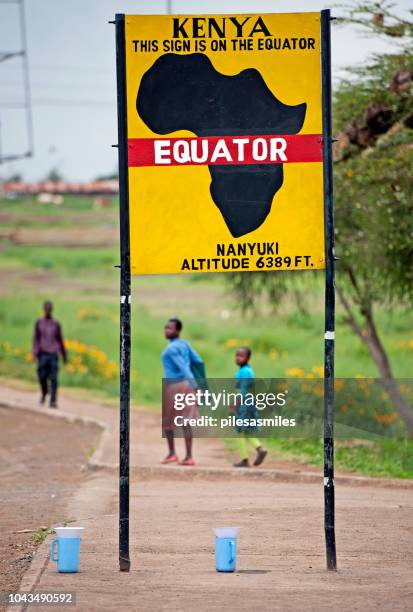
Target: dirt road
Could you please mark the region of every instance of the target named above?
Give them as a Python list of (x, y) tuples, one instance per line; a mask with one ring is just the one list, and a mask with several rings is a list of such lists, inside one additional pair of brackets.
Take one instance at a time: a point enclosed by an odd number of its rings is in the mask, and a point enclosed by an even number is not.
[[(257, 610), (269, 611), (378, 610), (411, 610), (413, 606), (412, 570), (413, 566), (413, 488), (367, 486), (337, 484), (337, 542), (339, 569), (337, 573), (326, 573), (323, 528), (322, 477), (319, 482), (289, 482), (268, 472), (257, 480), (229, 469), (223, 474), (215, 467), (219, 461), (224, 465), (220, 443), (198, 441), (199, 456), (204, 463), (205, 469), (167, 468), (150, 470), (148, 463), (158, 461), (164, 449), (156, 419), (140, 410), (132, 417), (131, 540), (131, 573), (118, 572), (117, 473), (109, 464), (116, 459), (115, 429), (106, 438), (103, 456), (109, 465), (81, 484), (67, 502), (64, 515), (75, 518), (85, 529), (79, 574), (60, 575), (48, 558), (47, 546), (41, 546), (20, 588), (48, 591), (75, 591), (77, 600), (76, 609), (86, 612), (121, 610), (207, 612), (224, 609), (230, 612)], [(240, 525), (238, 568), (233, 575), (218, 574), (214, 568), (212, 527), (225, 525)], [(116, 410), (62, 398), (62, 408), (67, 412), (98, 415), (113, 428), (116, 421)]]
[(90, 476), (84, 470), (88, 455), (98, 441), (99, 433), (97, 427), (86, 427), (79, 424), (72, 424), (50, 419), (46, 416), (23, 411), (16, 414), (9, 409), (0, 408), (0, 591), (16, 590), (37, 546), (33, 539), (39, 540), (41, 526), (48, 528), (55, 523), (71, 519), (66, 513), (67, 503), (82, 482), (86, 481)]
[[(84, 612), (119, 611), (148, 612), (212, 612), (226, 610), (232, 612), (258, 610), (266, 612), (314, 612), (335, 610), (392, 611), (411, 610), (413, 601), (412, 568), (413, 492), (409, 490), (391, 490), (362, 487), (342, 487), (337, 490), (337, 540), (339, 569), (338, 573), (327, 573), (325, 566), (322, 507), (322, 487), (311, 484), (255, 481), (245, 482), (230, 478), (226, 482), (200, 478), (193, 473), (194, 477), (143, 480), (133, 476), (131, 486), (131, 572), (119, 573), (117, 549), (118, 544), (116, 484), (113, 480), (109, 490), (103, 488), (109, 484), (102, 474), (81, 489), (73, 502), (78, 509), (79, 523), (86, 528), (82, 549), (81, 571), (75, 575), (56, 574), (55, 565), (45, 560), (37, 591), (75, 591), (78, 610)], [(212, 526), (240, 525), (237, 571), (233, 574), (218, 574), (214, 568), (214, 541)], [(90, 504), (96, 497), (107, 502), (92, 512)]]

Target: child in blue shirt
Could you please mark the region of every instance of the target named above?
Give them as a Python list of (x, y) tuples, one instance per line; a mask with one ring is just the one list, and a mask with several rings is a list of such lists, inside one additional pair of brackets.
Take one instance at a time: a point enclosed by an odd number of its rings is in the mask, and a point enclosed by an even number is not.
[[(238, 433), (238, 450), (242, 461), (234, 464), (234, 467), (246, 468), (250, 467), (247, 442), (256, 449), (257, 453), (253, 466), (258, 466), (262, 464), (267, 454), (267, 450), (264, 449), (259, 439), (250, 435), (258, 431), (258, 427), (246, 424), (235, 426)], [(252, 368), (249, 363), (251, 356), (251, 349), (247, 347), (241, 347), (237, 350), (235, 360), (239, 368), (235, 375), (236, 382), (236, 386), (243, 397), (248, 393), (252, 393), (252, 389), (254, 381), (254, 373)], [(251, 405), (243, 404), (241, 400), (235, 407), (235, 417), (241, 419), (258, 419), (258, 411), (255, 405)]]

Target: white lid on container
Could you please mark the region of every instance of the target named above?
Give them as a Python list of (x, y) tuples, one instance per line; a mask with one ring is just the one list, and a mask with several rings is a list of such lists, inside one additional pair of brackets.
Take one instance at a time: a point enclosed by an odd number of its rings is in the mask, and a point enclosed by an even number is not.
[(238, 531), (241, 527), (224, 527), (222, 528), (213, 528), (213, 530), (215, 534), (218, 538), (236, 538), (237, 536)]
[(59, 538), (80, 538), (82, 537), (82, 533), (84, 529), (83, 527), (53, 527), (56, 532)]

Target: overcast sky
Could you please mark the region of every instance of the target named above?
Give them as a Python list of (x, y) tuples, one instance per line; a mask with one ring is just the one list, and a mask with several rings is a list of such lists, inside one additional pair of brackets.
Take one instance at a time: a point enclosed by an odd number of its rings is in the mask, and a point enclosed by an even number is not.
[[(167, 0), (25, 0), (31, 88), (32, 92), (35, 151), (33, 159), (18, 161), (0, 166), (0, 177), (4, 178), (15, 172), (21, 173), (26, 181), (42, 179), (52, 167), (57, 167), (67, 180), (88, 180), (114, 171), (117, 163), (116, 151), (110, 145), (117, 142), (116, 127), (116, 97), (114, 51), (114, 26), (107, 23), (117, 13), (154, 14), (167, 13)], [(22, 152), (27, 148), (24, 113), (17, 106), (21, 103), (23, 94), (20, 58), (0, 63), (0, 142), (3, 155)], [(173, 13), (184, 14), (254, 13), (315, 11), (331, 7), (331, 3), (315, 0), (172, 0)], [(388, 49), (383, 41), (372, 38), (365, 38), (353, 27), (333, 28), (333, 77), (339, 78), (343, 68), (350, 64), (363, 62), (370, 53)], [(0, 51), (15, 50), (21, 46), (18, 37), (18, 10), (11, 4), (2, 4), (0, 0)], [(411, 0), (400, 0), (395, 2), (401, 12), (411, 7)]]

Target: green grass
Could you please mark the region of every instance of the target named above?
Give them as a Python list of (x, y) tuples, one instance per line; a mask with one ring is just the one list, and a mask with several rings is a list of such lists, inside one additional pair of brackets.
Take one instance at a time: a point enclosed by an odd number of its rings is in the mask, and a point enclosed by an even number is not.
[[(182, 306), (171, 311), (170, 306), (157, 303), (153, 313), (147, 305), (139, 304), (140, 292), (138, 288), (134, 293), (134, 306), (132, 312), (132, 392), (136, 401), (159, 406), (161, 370), (160, 354), (164, 347), (163, 326), (165, 319), (173, 314), (180, 314), (185, 322), (184, 334), (194, 345), (206, 361), (208, 376), (215, 378), (232, 377), (235, 371), (234, 352), (238, 344), (249, 344), (253, 350), (253, 366), (259, 377), (282, 377), (288, 368), (301, 368), (307, 371), (323, 362), (323, 346), (322, 339), (323, 319), (321, 313), (314, 313), (311, 326), (300, 327), (287, 315), (242, 321), (236, 311), (225, 323), (213, 309), (208, 321), (203, 314), (198, 321), (197, 312), (190, 312)], [(109, 360), (117, 361), (119, 337), (117, 281), (114, 277), (112, 286), (97, 300), (92, 297), (100, 294), (93, 284), (74, 291), (65, 287), (44, 291), (40, 286), (34, 295), (23, 293), (3, 296), (0, 305), (1, 341), (7, 341), (27, 353), (30, 349), (34, 321), (41, 313), (41, 304), (44, 298), (53, 298), (56, 315), (62, 323), (66, 338), (84, 343), (104, 351)], [(373, 377), (378, 374), (367, 352), (346, 325), (339, 324), (337, 330), (336, 377), (350, 377), (358, 374)], [(411, 349), (398, 347), (399, 340), (411, 338), (407, 331), (394, 331), (386, 340), (395, 372), (401, 378), (410, 378)], [(0, 373), (16, 377), (21, 376), (33, 378), (32, 364), (14, 362), (0, 362)], [(90, 388), (91, 382), (87, 376), (73, 377), (63, 372), (62, 383)], [(222, 300), (222, 288), (218, 285), (211, 285), (212, 302)], [(111, 395), (117, 394), (117, 382), (105, 382), (103, 388)], [(182, 292), (184, 285), (180, 285), (175, 289), (171, 282), (165, 294)], [(139, 289), (145, 296), (150, 278)], [(391, 322), (382, 314), (383, 325), (390, 326)], [(397, 325), (406, 316), (401, 313)], [(84, 310), (91, 315), (82, 316)]]
[[(382, 439), (374, 442), (337, 440), (335, 447), (335, 467), (337, 472), (358, 472), (367, 476), (399, 478), (409, 479), (413, 478), (413, 440), (405, 439)], [(265, 444), (270, 448), (282, 454), (312, 465), (323, 466), (323, 445), (321, 440), (309, 439), (304, 440), (298, 439), (282, 439), (276, 440), (266, 439)]]
[(32, 543), (35, 544), (40, 544), (45, 540), (47, 536), (53, 533), (55, 533), (53, 529), (42, 527), (40, 527), (36, 533), (32, 536)]
[[(324, 303), (322, 273), (315, 272), (306, 279), (305, 287), (309, 315), (299, 312), (293, 300), (284, 302), (277, 314), (262, 314), (243, 319), (233, 298), (228, 294), (223, 275), (154, 276), (133, 278), (132, 337), (132, 369), (131, 392), (133, 401), (159, 409), (162, 372), (160, 354), (164, 347), (163, 326), (168, 317), (176, 315), (184, 320), (184, 337), (191, 341), (205, 361), (209, 377), (219, 378), (232, 377), (235, 371), (234, 354), (237, 344), (249, 344), (253, 350), (253, 367), (258, 377), (282, 377), (288, 368), (300, 368), (306, 371), (323, 363)], [(119, 272), (114, 266), (119, 263), (118, 248), (104, 248), (29, 246), (17, 246), (4, 239), (0, 243), (0, 278), (1, 286), (0, 315), (0, 343), (9, 342), (12, 350), (0, 350), (0, 376), (35, 381), (35, 366), (23, 357), (29, 352), (34, 321), (41, 315), (41, 304), (46, 299), (53, 299), (56, 317), (62, 322), (65, 337), (98, 349), (104, 353), (106, 362), (118, 362), (119, 342)], [(32, 201), (0, 201), (0, 214), (6, 213), (10, 224), (18, 227), (23, 218), (30, 227), (45, 227), (45, 221), (39, 223), (39, 214), (48, 215), (47, 228), (91, 222), (91, 213), (96, 214), (95, 228), (102, 226), (102, 218), (113, 227), (117, 222), (116, 204), (104, 211), (94, 211), (92, 199), (68, 198), (63, 206), (41, 205)], [(337, 449), (337, 461), (341, 469), (354, 470), (367, 474), (409, 477), (411, 465), (406, 458), (412, 447), (400, 447), (392, 440), (386, 440), (377, 452), (366, 446)], [(407, 345), (413, 337), (413, 313), (395, 308), (392, 312), (378, 311), (377, 322), (396, 376), (408, 379), (411, 375), (413, 349)], [(338, 308), (336, 339), (336, 377), (377, 376), (377, 370), (366, 349), (342, 320), (342, 314)], [(105, 368), (101, 372), (94, 356), (87, 357), (70, 350), (71, 365), (76, 357), (82, 360), (76, 371), (61, 370), (61, 385), (95, 390), (114, 398), (118, 393), (118, 372), (107, 375)], [(310, 463), (322, 461), (319, 445), (312, 441), (285, 440), (275, 442), (284, 453), (291, 453)]]
[(1, 252), (0, 268), (7, 268), (13, 267), (23, 269), (27, 268), (57, 272), (61, 275), (69, 275), (74, 273), (100, 276), (113, 270), (119, 261), (119, 250), (114, 247), (105, 248), (101, 247), (53, 248), (46, 246), (28, 246), (24, 245), (14, 246), (7, 245)]
[(110, 199), (110, 207), (103, 209), (96, 209), (93, 197), (69, 196), (64, 196), (64, 204), (59, 206), (49, 203), (45, 204), (36, 202), (33, 198), (29, 198), (13, 200), (0, 200), (0, 212), (2, 216), (1, 228), (44, 228), (46, 222), (57, 228), (79, 227), (80, 219), (82, 225), (91, 227), (106, 224), (115, 225), (117, 221), (117, 205), (115, 197)]

